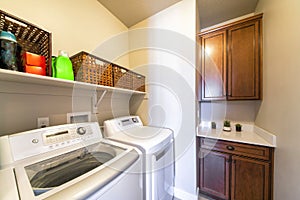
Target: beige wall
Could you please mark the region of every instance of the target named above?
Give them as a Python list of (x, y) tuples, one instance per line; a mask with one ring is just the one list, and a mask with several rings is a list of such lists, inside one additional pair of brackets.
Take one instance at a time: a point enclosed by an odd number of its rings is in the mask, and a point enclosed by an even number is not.
[[(59, 0), (44, 0), (40, 1), (32, 0), (10, 0), (8, 1), (0, 1), (0, 8), (5, 11), (32, 23), (52, 33), (53, 45), (53, 54), (57, 56), (58, 50), (66, 50), (71, 56), (83, 50), (85, 51), (92, 52), (102, 43), (109, 39), (114, 35), (127, 31), (129, 29), (96, 0), (75, 0), (71, 1)], [(125, 66), (129, 66), (129, 61), (128, 56), (123, 56), (121, 59), (116, 61), (117, 63)], [(128, 48), (128, 39), (125, 39), (118, 44), (119, 48)], [(106, 52), (102, 52), (99, 56), (106, 57)]]
[(196, 19), (196, 4), (195, 0), (184, 0), (176, 4), (149, 18), (130, 28), (129, 34), (130, 42), (130, 66), (135, 69), (147, 75), (148, 93), (147, 100), (144, 101), (138, 112), (151, 125), (168, 127), (174, 130), (175, 140), (175, 152), (176, 160), (175, 169), (176, 173), (175, 180), (175, 195), (180, 199), (193, 199), (196, 192), (195, 143), (195, 92), (195, 47)]
[(300, 81), (299, 77), (300, 73), (300, 28), (299, 24), (300, 14), (300, 1), (296, 0), (260, 0), (256, 11), (264, 13), (264, 83), (264, 98), (255, 123), (259, 126), (276, 134), (278, 146), (275, 151), (275, 199), (280, 200), (285, 199), (290, 200), (299, 199), (300, 193), (299, 187), (300, 179), (300, 161), (299, 157), (300, 153), (300, 144), (299, 146), (300, 136), (299, 131), (300, 125), (299, 121), (300, 117)]
[(260, 107), (261, 101), (218, 101), (214, 102), (205, 102), (200, 103), (201, 116), (201, 120), (204, 121), (222, 121), (225, 119), (232, 121), (247, 122), (254, 122), (257, 116)]
[[(53, 46), (53, 54), (56, 55), (59, 49), (63, 49), (67, 51), (72, 55), (82, 50), (92, 52), (108, 40), (115, 36), (125, 32), (125, 36), (118, 37), (118, 45), (113, 45), (110, 49), (99, 52), (99, 57), (116, 59), (120, 56), (113, 53), (120, 49), (124, 52), (128, 52), (128, 38), (127, 36), (128, 28), (125, 26), (96, 0), (76, 0), (72, 1), (46, 0), (39, 1), (33, 0), (21, 1), (23, 0), (10, 0), (8, 1), (0, 1), (0, 8), (5, 11), (37, 25), (42, 28), (52, 32)], [(70, 112), (91, 111), (91, 94), (78, 96), (74, 96), (74, 90), (68, 90), (61, 88), (55, 88), (43, 86), (26, 86), (13, 83), (9, 83), (0, 81), (0, 135), (3, 135), (36, 128), (37, 126), (37, 117), (50, 117), (50, 125), (54, 125), (66, 123), (66, 114)], [(106, 119), (116, 116), (129, 114), (129, 101), (127, 96), (122, 96), (114, 95), (113, 100), (108, 95), (99, 107), (99, 114), (92, 117), (100, 122)], [(115, 62), (126, 67), (129, 65), (129, 56), (126, 54), (119, 57)]]

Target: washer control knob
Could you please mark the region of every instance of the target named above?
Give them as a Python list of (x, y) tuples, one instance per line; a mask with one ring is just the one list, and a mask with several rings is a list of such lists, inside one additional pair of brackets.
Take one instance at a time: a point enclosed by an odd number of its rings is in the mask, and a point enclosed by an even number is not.
[(39, 140), (38, 139), (34, 139), (33, 138), (32, 143), (35, 144), (39, 143)]
[(81, 127), (77, 128), (77, 133), (80, 135), (84, 135), (86, 133), (86, 129), (84, 127)]

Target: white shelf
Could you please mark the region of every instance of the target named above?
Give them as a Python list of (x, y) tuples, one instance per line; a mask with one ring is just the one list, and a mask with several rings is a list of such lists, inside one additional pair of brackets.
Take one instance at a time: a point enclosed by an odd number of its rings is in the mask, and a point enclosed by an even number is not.
[(43, 76), (32, 74), (14, 71), (2, 69), (0, 69), (0, 81), (5, 81), (18, 83), (25, 84), (30, 84), (44, 86), (48, 86), (64, 88), (74, 88), (74, 87), (82, 89), (91, 90), (104, 91), (121, 93), (139, 95), (144, 95), (147, 93), (143, 92), (137, 91), (119, 88), (92, 84), (82, 82), (66, 80), (62, 79), (45, 76)]

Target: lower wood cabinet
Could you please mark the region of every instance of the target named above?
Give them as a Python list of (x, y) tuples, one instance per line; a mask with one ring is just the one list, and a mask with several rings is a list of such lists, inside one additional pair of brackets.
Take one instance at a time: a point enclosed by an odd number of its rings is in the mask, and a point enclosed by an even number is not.
[(269, 200), (271, 195), (270, 192), (270, 175), (271, 177), (270, 171), (271, 163), (265, 161), (261, 161), (253, 159), (244, 158), (237, 156), (232, 156), (231, 177), (231, 199), (242, 200)]
[(273, 158), (274, 148), (246, 144), (203, 138), (198, 138), (198, 145), (199, 143), (198, 154), (199, 159), (198, 162), (198, 174), (199, 178), (198, 183), (200, 193), (202, 193), (216, 199), (233, 200), (272, 200), (273, 198), (272, 194), (273, 182)]
[(200, 153), (202, 158), (200, 164), (200, 190), (205, 193), (210, 194), (211, 194), (222, 199), (229, 199), (229, 191), (230, 187), (229, 186), (230, 164), (230, 156), (227, 154), (225, 154), (213, 151), (210, 152), (204, 149), (201, 149)]

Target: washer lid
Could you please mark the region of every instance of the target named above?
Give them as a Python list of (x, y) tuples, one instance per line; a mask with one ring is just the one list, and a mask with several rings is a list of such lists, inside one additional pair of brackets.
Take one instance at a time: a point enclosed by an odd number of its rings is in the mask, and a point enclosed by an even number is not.
[(109, 144), (101, 142), (91, 145), (47, 159), (27, 166), (25, 166), (25, 170), (30, 180), (31, 185), (34, 189), (36, 196), (49, 190), (59, 186), (72, 180), (104, 164), (113, 159), (127, 150), (123, 148)]
[(115, 133), (113, 136), (109, 137), (109, 139), (121, 142), (141, 148), (143, 151), (148, 152), (148, 153), (153, 152), (167, 144), (171, 142), (173, 138), (173, 132), (169, 129), (157, 127), (143, 126), (139, 126), (141, 127), (136, 127), (125, 130), (120, 131)]
[[(50, 157), (47, 154), (46, 159), (40, 160), (41, 157), (38, 158), (37, 162), (32, 161), (29, 163), (21, 163), (15, 167), (15, 173), (21, 199), (44, 199), (47, 197), (51, 197), (48, 199), (63, 199), (62, 197), (69, 199), (87, 199), (87, 197), (94, 193), (114, 179), (120, 174), (125, 171), (135, 162), (140, 158), (139, 153), (131, 146), (120, 144), (107, 140), (104, 140), (99, 143), (94, 144), (69, 152)], [(40, 155), (44, 158), (45, 154)], [(37, 185), (33, 184), (34, 181)]]

